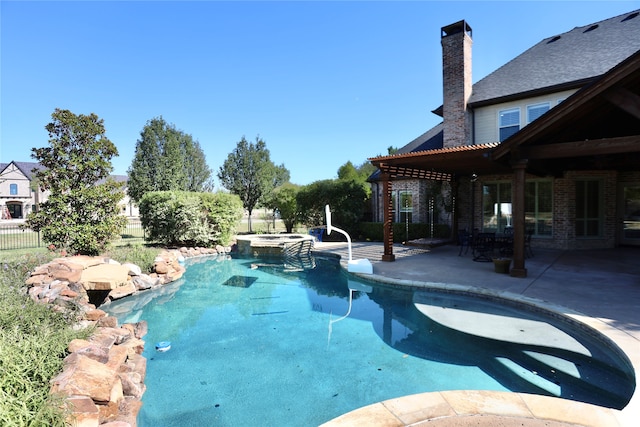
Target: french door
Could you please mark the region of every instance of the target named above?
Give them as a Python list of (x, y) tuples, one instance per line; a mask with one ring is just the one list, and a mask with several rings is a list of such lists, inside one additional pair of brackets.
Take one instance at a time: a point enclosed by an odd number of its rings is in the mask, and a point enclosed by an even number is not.
[(620, 244), (627, 245), (636, 245), (640, 246), (640, 183), (622, 183), (620, 186), (620, 208), (621, 216), (620, 229)]

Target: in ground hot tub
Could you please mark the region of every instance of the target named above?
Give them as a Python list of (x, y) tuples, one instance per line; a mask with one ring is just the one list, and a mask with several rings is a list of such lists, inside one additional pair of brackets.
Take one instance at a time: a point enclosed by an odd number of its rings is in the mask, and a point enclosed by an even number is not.
[(308, 255), (313, 248), (314, 244), (314, 240), (313, 236), (300, 234), (259, 234), (257, 235), (247, 235), (237, 236), (237, 245), (238, 253), (242, 256), (264, 257), (269, 256), (302, 255)]

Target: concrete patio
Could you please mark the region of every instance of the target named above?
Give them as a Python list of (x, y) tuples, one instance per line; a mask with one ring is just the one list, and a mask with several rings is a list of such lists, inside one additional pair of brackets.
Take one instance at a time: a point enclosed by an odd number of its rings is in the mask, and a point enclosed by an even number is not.
[[(395, 245), (393, 251), (396, 258), (394, 262), (382, 262), (383, 243), (353, 242), (352, 247), (352, 259), (368, 258), (373, 264), (373, 275), (367, 275), (368, 279), (393, 284), (418, 287), (451, 288), (510, 298), (529, 303), (557, 312), (589, 325), (613, 341), (629, 358), (634, 368), (636, 379), (640, 376), (640, 248), (620, 248), (604, 250), (562, 251), (533, 248), (534, 256), (526, 260), (527, 278), (517, 278), (495, 272), (493, 263), (473, 262), (471, 252), (459, 256), (459, 246), (445, 245), (431, 248)], [(423, 425), (446, 426), (463, 425), (488, 426), (511, 425), (515, 422), (524, 426), (635, 426), (640, 418), (640, 396), (637, 389), (629, 404), (621, 411), (555, 398), (515, 393), (500, 393), (484, 391), (470, 391), (427, 393), (377, 403), (349, 413), (328, 422), (326, 426), (376, 425), (393, 426)], [(348, 261), (348, 248), (346, 242), (316, 242), (315, 251), (338, 254), (345, 269)]]

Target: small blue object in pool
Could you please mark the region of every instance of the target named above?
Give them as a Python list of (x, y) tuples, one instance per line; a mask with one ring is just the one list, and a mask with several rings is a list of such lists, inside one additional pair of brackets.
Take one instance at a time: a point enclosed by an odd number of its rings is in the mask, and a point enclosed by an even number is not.
[(168, 351), (171, 347), (171, 343), (168, 341), (161, 341), (163, 342), (158, 342), (155, 347), (156, 350), (160, 352), (164, 352)]

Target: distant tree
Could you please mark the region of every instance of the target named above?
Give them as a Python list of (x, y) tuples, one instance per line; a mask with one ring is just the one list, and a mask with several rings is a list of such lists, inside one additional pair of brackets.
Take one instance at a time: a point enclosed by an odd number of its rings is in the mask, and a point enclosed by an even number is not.
[(270, 155), (265, 142), (257, 136), (255, 144), (249, 143), (243, 136), (232, 153), (229, 154), (223, 165), (219, 168), (218, 176), (223, 186), (232, 193), (238, 195), (249, 215), (249, 231), (252, 232), (251, 216), (254, 209), (260, 201), (264, 202), (274, 188), (284, 183), (282, 181), (289, 178), (289, 171), (282, 165), (276, 167), (270, 159)]
[(179, 130), (173, 125), (169, 125), (161, 116), (148, 121), (141, 132), (140, 138), (137, 142), (134, 158), (128, 170), (128, 194), (134, 201), (139, 202), (144, 194), (151, 191), (188, 191), (192, 192), (211, 191), (213, 187), (210, 180), (211, 171), (206, 162), (205, 156), (198, 142), (193, 140), (192, 136)]
[(352, 162), (350, 161), (339, 167), (338, 172), (338, 179), (347, 180), (359, 180), (359, 176), (358, 172)]
[(118, 237), (126, 222), (126, 218), (119, 215), (118, 203), (124, 196), (121, 184), (107, 178), (112, 169), (111, 159), (118, 154), (117, 148), (105, 135), (103, 120), (93, 113), (89, 115), (76, 115), (68, 110), (56, 109), (52, 115), (53, 121), (45, 127), (49, 134), (49, 147), (33, 148), (32, 155), (44, 168), (36, 171), (35, 175), (41, 189), (51, 191), (48, 200), (40, 204), (39, 210), (28, 214), (25, 226), (41, 232), (45, 242), (52, 245), (58, 250), (64, 250), (70, 253), (96, 255), (106, 247), (110, 241)]
[(353, 181), (360, 184), (369, 196), (371, 192), (371, 186), (367, 181), (368, 177), (377, 169), (369, 162), (365, 162), (357, 167), (353, 165), (350, 160), (338, 169), (338, 179), (348, 181)]
[(367, 204), (367, 194), (362, 185), (356, 181), (336, 179), (316, 181), (301, 188), (296, 197), (299, 211), (301, 215), (301, 220), (311, 227), (325, 224), (325, 205), (329, 203), (332, 213), (332, 222), (349, 232), (354, 234), (358, 232), (356, 224), (362, 220)]
[(296, 197), (300, 187), (294, 184), (286, 183), (285, 184), (277, 188), (273, 192), (269, 205), (280, 214), (280, 217), (284, 224), (287, 233), (292, 233), (294, 227), (300, 220), (300, 213), (297, 202)]
[(387, 148), (388, 154), (388, 155), (392, 155), (397, 153), (399, 149), (396, 147), (390, 146)]

